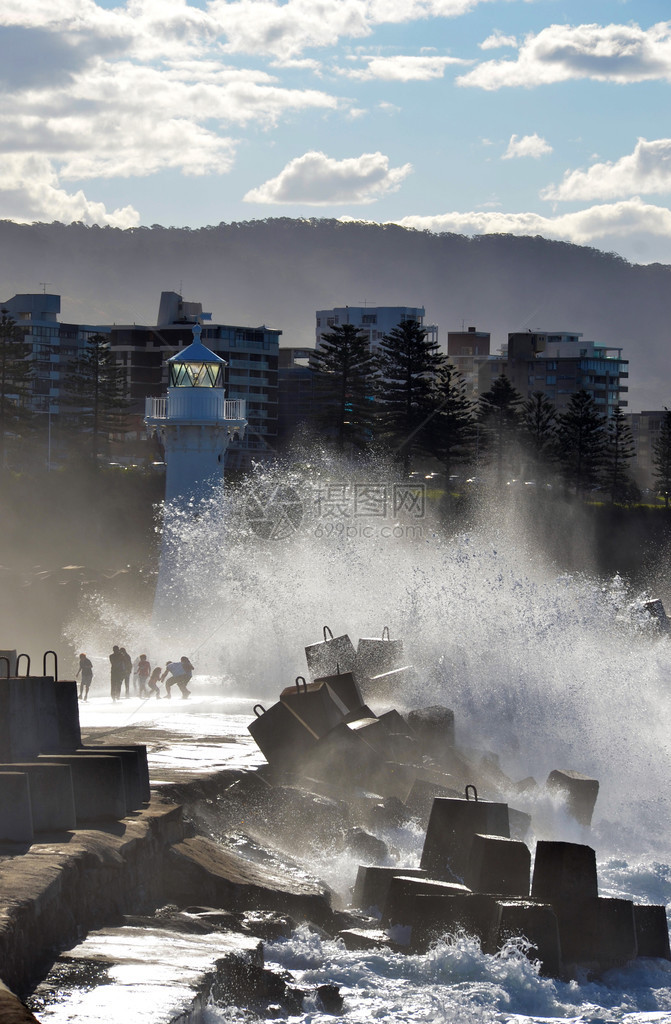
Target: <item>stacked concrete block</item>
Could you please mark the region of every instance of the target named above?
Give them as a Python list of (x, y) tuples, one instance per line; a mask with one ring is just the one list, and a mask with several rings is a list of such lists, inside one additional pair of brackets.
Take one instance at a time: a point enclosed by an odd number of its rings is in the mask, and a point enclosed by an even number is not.
[(585, 845), (560, 842), (540, 841), (537, 845), (531, 893), (533, 897), (547, 901), (553, 906), (558, 920), (563, 963), (603, 969), (623, 964), (637, 956), (637, 942), (633, 903), (628, 900), (599, 898), (595, 854), (593, 849)]
[(39, 762), (67, 765), (71, 768), (77, 825), (81, 826), (88, 823), (113, 820), (125, 817), (128, 811), (126, 798), (122, 760), (119, 756), (74, 753), (40, 755)]
[(328, 626), (323, 626), (323, 641), (306, 646), (305, 653), (309, 673), (312, 680), (341, 673), (356, 672), (356, 654), (353, 644), (347, 634), (335, 637)]
[(542, 974), (553, 977), (559, 976), (562, 968), (561, 947), (557, 917), (551, 904), (526, 900), (495, 900), (490, 931), (483, 945), (485, 951), (494, 953), (503, 948), (507, 941), (520, 937), (527, 940), (532, 946), (528, 953), (531, 958), (540, 962)]
[(429, 896), (433, 899), (438, 899), (444, 896), (466, 895), (471, 892), (467, 887), (459, 884), (413, 875), (395, 875), (390, 879), (382, 915), (381, 923), (383, 927), (416, 927), (418, 920), (418, 911), (415, 900), (419, 896)]
[(399, 639), (391, 640), (388, 627), (385, 627), (381, 638), (361, 638), (358, 642), (356, 656), (355, 671), (358, 677), (365, 681), (402, 667), (404, 654), (403, 647), (403, 641)]
[(473, 891), (506, 896), (529, 896), (531, 852), (523, 842), (500, 836), (477, 834), (472, 839), (470, 856), (465, 875), (465, 882)]
[(362, 910), (375, 912), (381, 918), (386, 902), (390, 883), (393, 877), (400, 875), (407, 877), (427, 877), (426, 872), (421, 869), (361, 865), (358, 870), (357, 877), (353, 892), (353, 904)]
[(0, 774), (0, 843), (32, 843), (34, 835), (29, 783), (27, 775), (18, 771), (13, 771)]
[(478, 834), (510, 838), (507, 804), (473, 799), (438, 798), (434, 801), (429, 820), (420, 865), (433, 877), (459, 882), (463, 881), (468, 871), (474, 837)]
[(638, 956), (658, 958), (671, 959), (671, 951), (669, 943), (669, 931), (665, 906), (651, 905), (634, 905), (634, 914)]
[(561, 794), (564, 798), (568, 812), (582, 825), (586, 827), (590, 826), (599, 788), (598, 781), (573, 770), (563, 769), (551, 771), (546, 782), (546, 787), (548, 791)]
[(72, 775), (69, 765), (61, 765), (49, 762), (34, 762), (30, 763), (16, 763), (9, 765), (0, 765), (0, 774), (19, 772), (27, 777), (28, 782), (30, 805), (34, 832), (54, 832), (74, 829), (76, 825), (76, 816)]

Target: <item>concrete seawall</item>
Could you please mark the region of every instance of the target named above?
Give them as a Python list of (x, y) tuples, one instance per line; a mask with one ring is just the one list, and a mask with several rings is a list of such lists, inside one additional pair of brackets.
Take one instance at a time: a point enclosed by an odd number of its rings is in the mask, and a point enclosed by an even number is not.
[(184, 838), (182, 807), (153, 794), (147, 807), (119, 821), (92, 828), (41, 836), (27, 848), (11, 843), (0, 846), (0, 958), (2, 981), (19, 996), (26, 997), (60, 952), (76, 944), (90, 930), (119, 922), (124, 914), (150, 912), (164, 900), (165, 859), (171, 847)]

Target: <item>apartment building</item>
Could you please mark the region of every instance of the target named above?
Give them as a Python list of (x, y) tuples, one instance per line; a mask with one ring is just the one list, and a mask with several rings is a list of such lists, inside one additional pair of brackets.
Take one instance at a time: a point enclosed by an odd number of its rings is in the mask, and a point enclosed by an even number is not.
[(424, 324), (425, 307), (391, 306), (364, 306), (337, 307), (331, 309), (317, 310), (316, 316), (315, 341), (317, 348), (321, 341), (321, 336), (335, 326), (352, 323), (359, 330), (367, 334), (371, 351), (375, 351), (384, 336), (404, 320), (413, 320), (420, 324), (427, 333), (427, 339), (438, 343), (438, 326)]
[(487, 391), (496, 377), (504, 373), (524, 398), (541, 391), (561, 412), (569, 403), (572, 395), (583, 389), (589, 394), (605, 416), (610, 416), (616, 407), (626, 408), (628, 387), (625, 382), (629, 376), (629, 362), (622, 357), (622, 348), (609, 346), (592, 341), (586, 341), (580, 332), (509, 332), (507, 347), (497, 356), (491, 357), (479, 367), (479, 392)]

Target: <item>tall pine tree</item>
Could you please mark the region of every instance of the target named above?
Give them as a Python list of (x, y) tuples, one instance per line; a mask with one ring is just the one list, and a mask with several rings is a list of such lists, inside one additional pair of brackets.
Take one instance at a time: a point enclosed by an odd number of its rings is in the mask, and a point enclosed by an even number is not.
[(653, 444), (652, 461), (656, 486), (665, 498), (665, 508), (669, 508), (671, 493), (671, 412), (665, 406), (665, 413), (658, 437)]
[(557, 446), (558, 458), (565, 481), (570, 486), (575, 488), (577, 494), (583, 494), (598, 484), (600, 475), (605, 465), (607, 441), (605, 421), (592, 397), (584, 389), (572, 395), (567, 408), (558, 415), (558, 442)]
[(26, 429), (32, 418), (30, 403), (32, 392), (33, 367), (31, 362), (32, 348), (31, 344), (25, 341), (24, 333), (7, 310), (3, 309), (0, 313), (0, 467), (5, 468), (7, 461), (8, 439), (16, 440)]
[(436, 378), (434, 392), (435, 413), (427, 424), (427, 435), (431, 450), (443, 464), (448, 481), (456, 465), (471, 461), (476, 428), (473, 402), (468, 397), (466, 382), (463, 377), (448, 360), (439, 370)]
[(317, 392), (323, 425), (327, 432), (334, 435), (338, 450), (343, 451), (346, 445), (362, 446), (370, 439), (372, 416), (373, 392), (372, 361), (367, 334), (350, 323), (333, 326), (331, 331), (321, 335), (321, 344), (312, 357), (312, 364), (316, 371)]
[(520, 424), (520, 406), (523, 399), (505, 374), (501, 374), (492, 384), (489, 390), (480, 395), (478, 417), (484, 428), (485, 444), (493, 454), (496, 467), (497, 484), (501, 486), (505, 470), (514, 471), (513, 463), (515, 458)]
[(436, 407), (435, 394), (436, 376), (445, 363), (445, 357), (440, 351), (438, 343), (428, 338), (426, 330), (415, 320), (404, 320), (382, 338), (376, 360), (377, 378), (377, 405), (382, 435), (393, 448), (403, 463), (405, 473), (409, 471), (413, 451), (427, 451), (426, 425)]
[(525, 478), (532, 475), (534, 479), (546, 480), (548, 471), (554, 457), (557, 435), (557, 414), (554, 406), (543, 392), (534, 392), (523, 403), (521, 409), (521, 436), (522, 446), (529, 461), (529, 471), (525, 473)]
[(635, 447), (632, 432), (620, 407), (617, 406), (607, 424), (606, 433), (606, 448), (603, 477), (604, 485), (610, 494), (611, 502), (623, 502), (629, 500), (637, 494), (637, 489), (629, 473), (628, 466), (635, 453)]
[(86, 346), (77, 360), (70, 364), (66, 386), (66, 401), (73, 410), (69, 417), (79, 431), (90, 436), (90, 450), (93, 460), (97, 458), (112, 432), (120, 429), (128, 406), (126, 374), (125, 368), (117, 363), (107, 335), (95, 333), (87, 338)]

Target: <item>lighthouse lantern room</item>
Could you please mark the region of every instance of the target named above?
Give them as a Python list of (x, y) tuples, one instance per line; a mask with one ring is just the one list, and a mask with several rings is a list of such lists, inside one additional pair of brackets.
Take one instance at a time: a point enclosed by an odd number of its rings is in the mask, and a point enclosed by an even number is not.
[(166, 397), (146, 399), (145, 422), (149, 430), (155, 432), (164, 446), (166, 466), (166, 501), (187, 501), (205, 497), (223, 478), (226, 450), (230, 444), (241, 444), (246, 429), (245, 402), (241, 400), (226, 401), (224, 386), (224, 369), (227, 362), (201, 343), (201, 327), (197, 323), (193, 328), (194, 341), (168, 360), (169, 384)]

